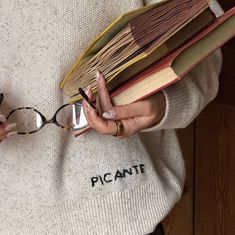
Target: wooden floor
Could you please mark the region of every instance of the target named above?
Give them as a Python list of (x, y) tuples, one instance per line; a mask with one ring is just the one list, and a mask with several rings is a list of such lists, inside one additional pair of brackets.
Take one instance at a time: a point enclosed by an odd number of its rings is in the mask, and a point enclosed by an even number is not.
[[(220, 89), (217, 98), (211, 103), (207, 107), (191, 125), (183, 130), (179, 130), (178, 133), (185, 158), (187, 171), (187, 175), (185, 191), (182, 200), (176, 206), (170, 215), (165, 219), (164, 224), (166, 235), (235, 235), (235, 38), (222, 48), (224, 59), (222, 71), (220, 78)], [(223, 0), (221, 3), (225, 10), (235, 6), (235, 0)]]

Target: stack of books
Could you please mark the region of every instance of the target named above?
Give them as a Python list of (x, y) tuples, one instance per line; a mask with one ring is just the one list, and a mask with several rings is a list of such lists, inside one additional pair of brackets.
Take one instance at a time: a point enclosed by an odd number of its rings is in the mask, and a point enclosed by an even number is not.
[(89, 85), (95, 94), (97, 90), (97, 84), (95, 78), (96, 71), (98, 70), (104, 75), (114, 104), (118, 105), (131, 103), (142, 99), (166, 87), (179, 80), (196, 66), (200, 62), (209, 55), (228, 41), (235, 36), (235, 8), (230, 9), (217, 19), (214, 13), (210, 10), (208, 0), (171, 0), (146, 6), (131, 12), (122, 15), (103, 31), (92, 43), (79, 59), (74, 67), (63, 81), (60, 86), (69, 98), (71, 102), (78, 102), (83, 98), (78, 91), (79, 87), (85, 89)]

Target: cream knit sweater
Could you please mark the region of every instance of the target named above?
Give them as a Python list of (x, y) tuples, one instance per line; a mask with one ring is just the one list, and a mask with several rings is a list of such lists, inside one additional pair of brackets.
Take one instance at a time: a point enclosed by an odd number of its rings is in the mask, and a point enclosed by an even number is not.
[[(164, 90), (166, 101), (166, 113), (161, 123), (151, 129), (121, 141), (111, 136), (103, 136), (92, 131), (77, 138), (54, 125), (48, 125), (34, 135), (18, 136), (3, 141), (0, 145), (0, 234), (102, 234), (148, 234), (165, 217), (180, 198), (184, 183), (185, 171), (182, 155), (174, 129), (187, 126), (203, 108), (216, 95), (218, 86), (218, 76), (221, 65), (220, 52), (214, 54), (204, 61), (191, 73), (181, 81)], [(118, 1), (100, 0), (0, 0), (0, 92), (4, 92), (5, 100), (0, 111), (5, 114), (14, 108), (22, 106), (31, 106), (39, 110), (48, 118), (52, 117), (57, 108), (67, 101), (58, 87), (60, 82), (73, 65), (78, 56), (92, 39), (121, 14), (144, 5), (141, 0)], [(212, 7), (219, 15), (220, 9), (214, 2)]]

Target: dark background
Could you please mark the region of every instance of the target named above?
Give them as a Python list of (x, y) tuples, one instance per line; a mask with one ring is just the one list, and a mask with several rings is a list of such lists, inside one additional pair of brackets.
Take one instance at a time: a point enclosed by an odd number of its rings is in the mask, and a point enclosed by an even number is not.
[[(186, 186), (182, 199), (176, 206), (170, 215), (164, 221), (164, 225), (167, 235), (235, 235), (235, 38), (222, 47), (223, 59), (222, 71), (220, 77), (220, 83), (219, 92), (215, 100), (209, 104), (194, 122), (187, 128), (178, 131), (178, 133), (185, 158), (187, 171)], [(220, 3), (225, 11), (235, 6), (235, 0), (219, 0)]]

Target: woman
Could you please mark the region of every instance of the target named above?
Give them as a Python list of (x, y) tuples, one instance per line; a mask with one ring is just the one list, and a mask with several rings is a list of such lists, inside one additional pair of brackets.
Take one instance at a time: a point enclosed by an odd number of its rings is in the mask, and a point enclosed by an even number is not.
[[(0, 30), (1, 36), (0, 70), (1, 74), (0, 87), (5, 97), (1, 107), (0, 137), (2, 141), (0, 148), (0, 233), (5, 234), (116, 234), (147, 234), (153, 232), (155, 228), (170, 211), (182, 195), (185, 173), (183, 158), (174, 129), (185, 127), (194, 119), (207, 103), (213, 99), (217, 93), (219, 72), (221, 65), (220, 52), (215, 53), (200, 64), (186, 78), (146, 100), (122, 107), (113, 107), (109, 99), (102, 74), (97, 73), (97, 81), (99, 88), (98, 109), (102, 112), (98, 116), (91, 106), (84, 101), (83, 105), (87, 119), (93, 130), (77, 138), (70, 132), (66, 132), (55, 125), (48, 125), (36, 133), (24, 136), (15, 134), (21, 123), (15, 124), (7, 121), (3, 114), (7, 115), (13, 109), (24, 106), (33, 107), (41, 112), (47, 118), (52, 117), (58, 108), (64, 104), (64, 98), (58, 86), (65, 74), (75, 62), (79, 54), (86, 48), (87, 44), (111, 22), (123, 13), (143, 6), (144, 2), (140, 0), (126, 1), (80, 1), (16, 0), (8, 1), (4, 0), (1, 4)], [(34, 121), (38, 121), (39, 113), (30, 119), (26, 112), (25, 119), (29, 120), (29, 128)], [(219, 7), (214, 1), (212, 7), (216, 13), (221, 12)], [(88, 95), (92, 100), (92, 93), (88, 90)], [(152, 2), (146, 0), (146, 5)]]

